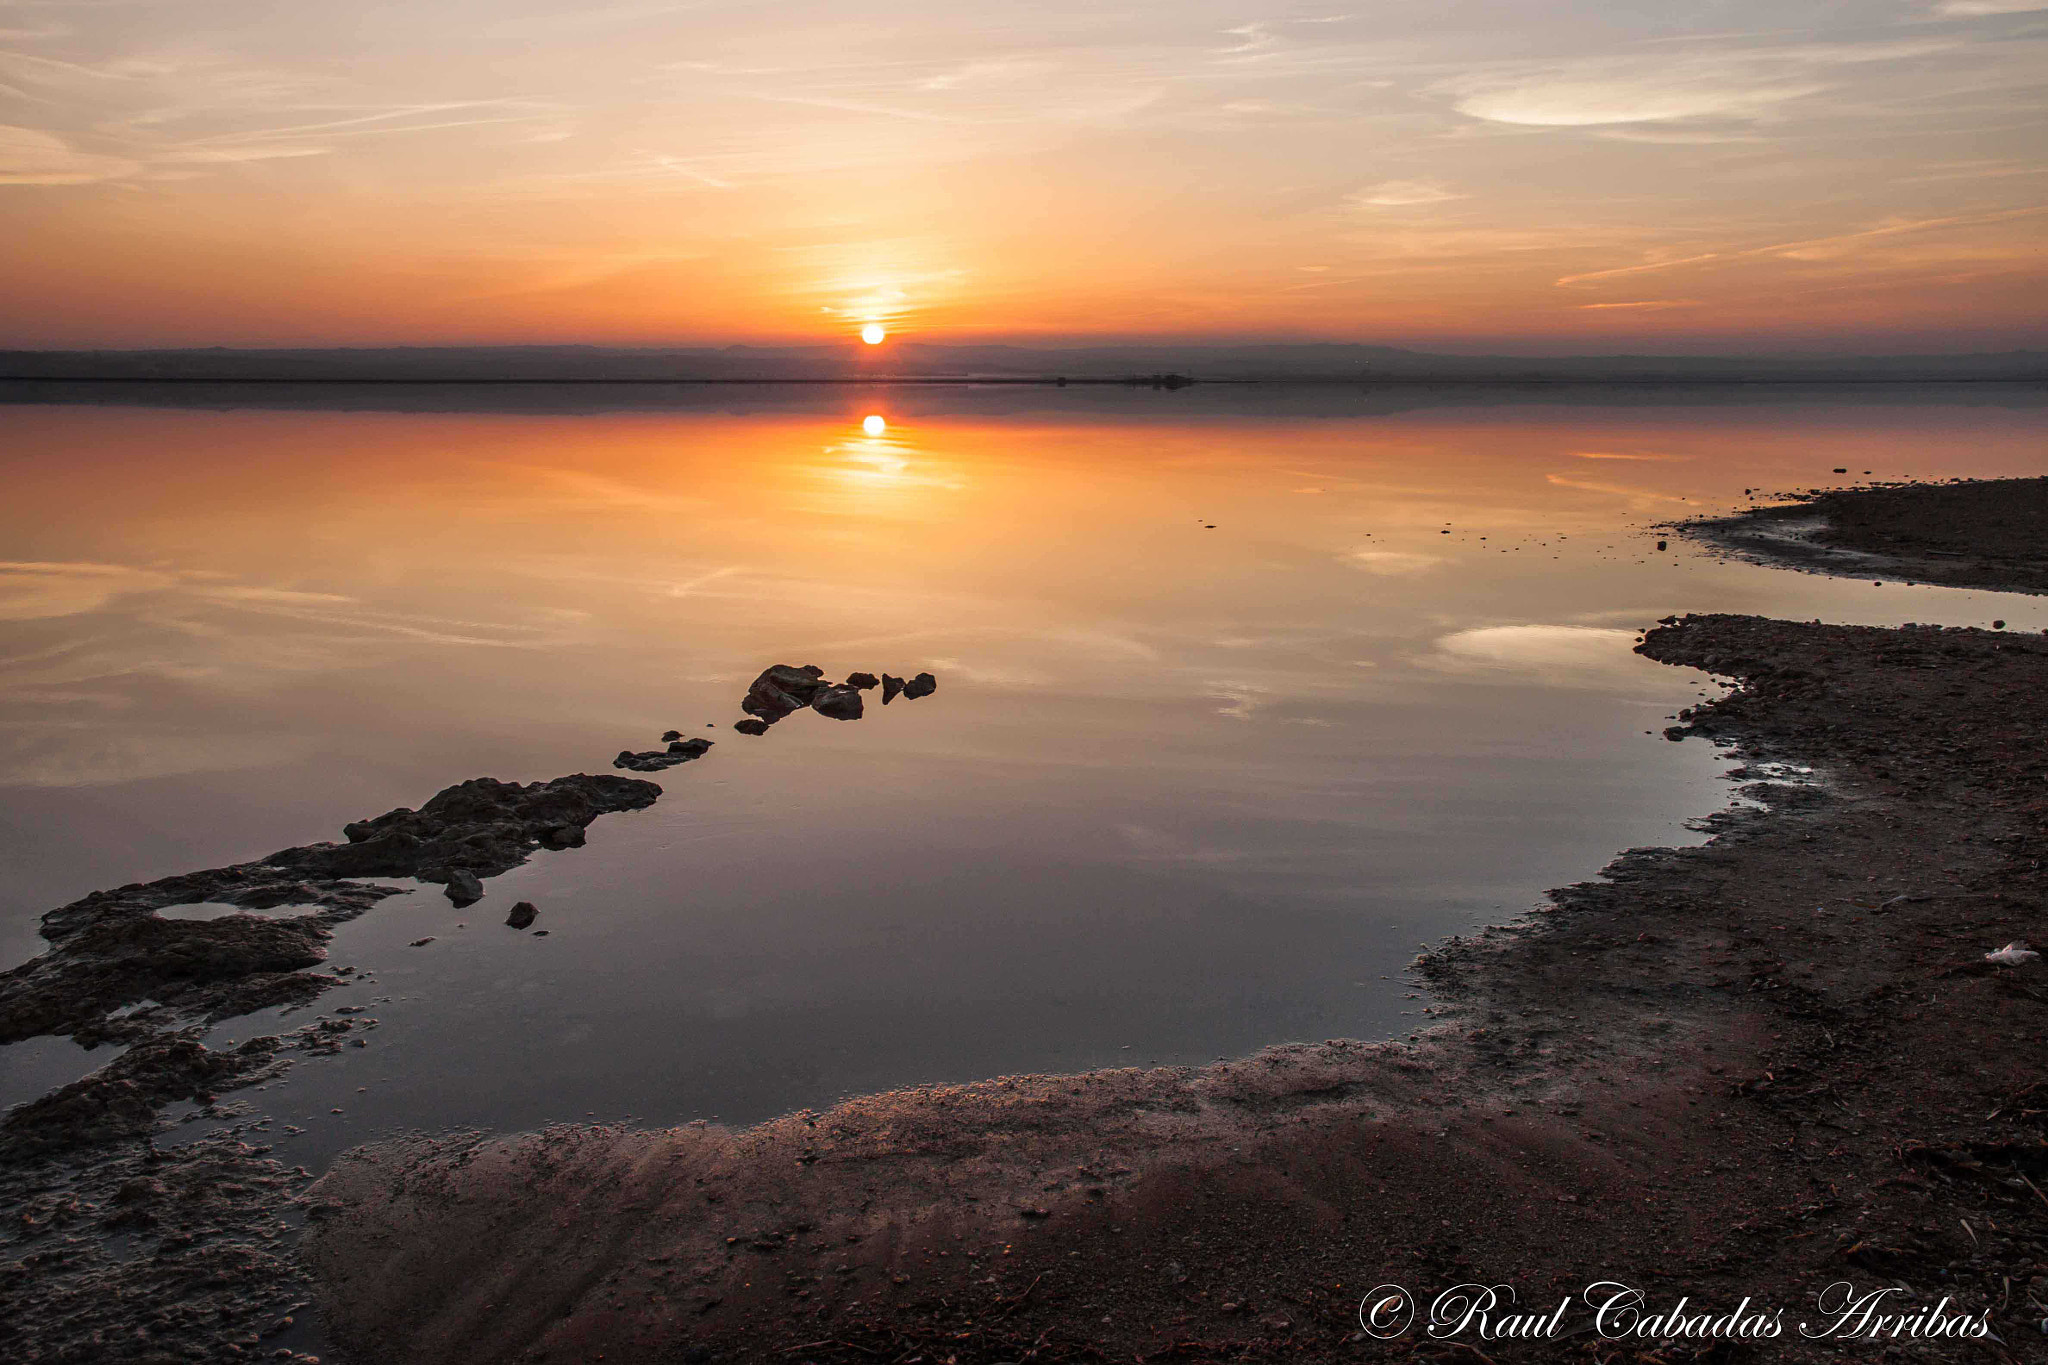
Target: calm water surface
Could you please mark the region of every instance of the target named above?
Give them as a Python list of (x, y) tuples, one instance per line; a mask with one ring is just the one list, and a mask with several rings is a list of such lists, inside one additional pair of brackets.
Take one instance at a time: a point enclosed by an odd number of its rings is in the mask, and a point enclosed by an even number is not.
[[(1403, 1034), (1422, 1021), (1403, 967), (1424, 940), (1512, 917), (1629, 845), (1694, 840), (1682, 823), (1726, 803), (1714, 750), (1650, 736), (1712, 684), (1630, 653), (1637, 631), (1667, 613), (1716, 609), (1844, 621), (2048, 624), (2048, 606), (2006, 596), (1842, 582), (1656, 550), (1652, 522), (1745, 504), (1745, 493), (1860, 480), (2044, 473), (2048, 410), (2026, 391), (1966, 386), (1920, 390), (1430, 394), (957, 390), (326, 390), (14, 391), (1, 406), (0, 952), (10, 964), (36, 952), (35, 916), (92, 889), (265, 855), (477, 775), (527, 781), (590, 770), (672, 728), (717, 740), (707, 758), (655, 776), (667, 793), (651, 810), (600, 819), (584, 849), (538, 855), (458, 912), (434, 888), (386, 902), (339, 933), (332, 958), (373, 978), (322, 1003), (378, 1003), (370, 1048), (305, 1064), (266, 1104), (315, 1126), (291, 1151), (311, 1159), (392, 1126), (527, 1126), (569, 1117), (747, 1120), (877, 1087), (1020, 1071), (1203, 1061), (1283, 1040)], [(939, 676), (938, 694), (842, 724), (803, 712), (759, 740), (731, 732), (746, 681), (774, 661)], [(48, 1039), (0, 1051), (6, 1101), (80, 1074), (106, 1057)], [(501, 925), (516, 899), (540, 906), (542, 938)], [(223, 1039), (296, 1025), (304, 1015), (230, 1022)]]

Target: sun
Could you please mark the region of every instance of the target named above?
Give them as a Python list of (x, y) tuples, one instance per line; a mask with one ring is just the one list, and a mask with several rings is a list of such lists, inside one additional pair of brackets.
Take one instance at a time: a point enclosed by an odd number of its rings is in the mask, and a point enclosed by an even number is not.
[(880, 414), (869, 414), (862, 420), (862, 428), (865, 434), (870, 437), (880, 437), (887, 429), (887, 422)]
[(880, 323), (868, 323), (862, 327), (860, 334), (862, 340), (867, 344), (872, 346), (881, 344), (887, 335), (886, 329)]

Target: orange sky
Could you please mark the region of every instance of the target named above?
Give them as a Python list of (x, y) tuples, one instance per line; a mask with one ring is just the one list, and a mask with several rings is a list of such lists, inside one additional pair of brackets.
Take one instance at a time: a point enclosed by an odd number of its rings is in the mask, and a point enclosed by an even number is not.
[(1607, 0), (1458, 0), (1433, 6), (1143, 0), (1121, 8), (1059, 0), (1024, 7), (965, 0), (626, 3), (600, 8), (539, 0), (418, 0), (403, 6), (164, 5), (141, 0), (0, 0), (0, 346), (553, 342), (708, 344), (837, 340), (871, 319), (927, 341), (1326, 338), (1472, 350), (1993, 349), (2048, 344), (2048, 165), (2041, 159), (2048, 0), (1723, 1), (1689, 8), (1691, 27)]

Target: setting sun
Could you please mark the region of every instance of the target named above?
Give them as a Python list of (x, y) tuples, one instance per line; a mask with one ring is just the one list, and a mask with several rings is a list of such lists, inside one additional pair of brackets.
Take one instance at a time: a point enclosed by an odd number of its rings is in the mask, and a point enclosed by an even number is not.
[(863, 419), (862, 428), (865, 434), (870, 437), (877, 437), (883, 434), (887, 428), (887, 422), (883, 417), (877, 414), (870, 414)]
[(861, 339), (870, 346), (881, 344), (887, 335), (885, 327), (878, 323), (868, 323), (861, 330)]

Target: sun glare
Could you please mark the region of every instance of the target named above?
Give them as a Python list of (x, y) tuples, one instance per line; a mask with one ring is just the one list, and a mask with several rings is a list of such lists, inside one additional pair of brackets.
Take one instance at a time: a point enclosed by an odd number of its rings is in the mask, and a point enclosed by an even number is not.
[(860, 334), (863, 341), (870, 346), (879, 345), (885, 338), (887, 334), (886, 330), (880, 323), (869, 323), (862, 327)]
[(862, 428), (865, 434), (870, 437), (879, 437), (887, 430), (887, 423), (881, 415), (871, 413), (862, 420)]

